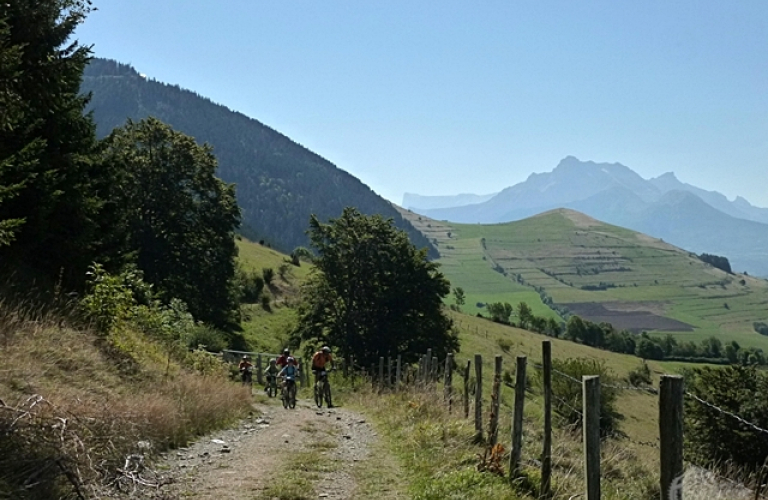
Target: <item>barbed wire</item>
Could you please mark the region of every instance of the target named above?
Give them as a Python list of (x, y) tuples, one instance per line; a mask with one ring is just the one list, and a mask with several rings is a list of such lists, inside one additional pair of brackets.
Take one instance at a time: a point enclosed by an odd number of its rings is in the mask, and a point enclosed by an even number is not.
[(685, 395), (700, 403), (706, 406), (730, 417), (738, 421), (744, 425), (762, 433), (768, 434), (768, 430), (764, 429), (736, 414), (729, 411), (723, 409), (713, 404), (708, 402), (697, 396), (691, 393), (686, 391)]
[[(658, 394), (658, 389), (651, 387), (647, 387), (627, 386), (603, 383), (601, 381), (601, 387), (617, 390), (623, 390), (636, 391), (653, 395)], [(583, 381), (576, 378), (570, 375), (553, 368), (551, 369), (552, 373), (557, 375), (570, 381), (577, 384), (582, 385)], [(535, 362), (531, 364), (537, 369), (542, 370), (544, 365)]]

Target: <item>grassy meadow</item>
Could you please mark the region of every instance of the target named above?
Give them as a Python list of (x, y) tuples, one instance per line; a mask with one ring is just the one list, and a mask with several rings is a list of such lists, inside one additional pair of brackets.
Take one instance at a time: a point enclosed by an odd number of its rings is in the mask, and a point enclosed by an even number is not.
[(408, 219), (438, 245), (442, 269), (454, 287), (461, 286), (466, 294), (465, 312), (472, 314), (485, 311), (477, 305), (490, 302), (528, 303), (538, 316), (558, 316), (543, 303), (535, 287), (540, 287), (557, 304), (592, 303), (622, 310), (646, 311), (663, 318), (670, 318), (690, 325), (693, 331), (649, 330), (653, 334), (671, 334), (680, 340), (698, 341), (714, 335), (724, 342), (735, 340), (743, 347), (757, 347), (768, 351), (768, 338), (755, 333), (751, 323), (768, 319), (768, 281), (743, 274), (728, 274), (703, 262), (694, 255), (664, 242), (620, 227), (605, 224), (572, 211), (560, 210), (516, 222), (487, 225), (458, 224), (432, 220), (404, 210)]

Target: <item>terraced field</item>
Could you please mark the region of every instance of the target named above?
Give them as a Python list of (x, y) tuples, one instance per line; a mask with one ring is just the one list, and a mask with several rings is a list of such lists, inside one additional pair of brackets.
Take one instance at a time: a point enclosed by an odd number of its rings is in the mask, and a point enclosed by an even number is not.
[(406, 211), (405, 215), (426, 235), (438, 245), (442, 269), (453, 285), (464, 288), (467, 298), (464, 311), (472, 314), (483, 311), (483, 304), (490, 302), (528, 303), (537, 315), (558, 317), (557, 313), (544, 304), (542, 297), (594, 321), (616, 320), (616, 327), (639, 331), (644, 330), (696, 341), (714, 335), (724, 340), (737, 340), (743, 347), (756, 346), (768, 351), (768, 338), (754, 332), (752, 322), (768, 320), (768, 281), (740, 274), (728, 274), (701, 261), (693, 254), (656, 239), (623, 228), (602, 223), (577, 212), (563, 209), (549, 212), (517, 222), (489, 225), (456, 224), (431, 220)]

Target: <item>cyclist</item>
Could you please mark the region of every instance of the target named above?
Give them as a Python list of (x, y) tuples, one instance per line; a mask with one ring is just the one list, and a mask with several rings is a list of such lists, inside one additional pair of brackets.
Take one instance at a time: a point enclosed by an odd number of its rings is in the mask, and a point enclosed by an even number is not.
[(329, 363), (333, 364), (333, 359), (330, 353), (330, 347), (325, 346), (320, 350), (315, 353), (312, 358), (312, 370), (315, 375), (315, 383), (319, 382), (320, 375), (322, 371), (326, 371), (326, 365)]
[(241, 377), (242, 382), (245, 386), (246, 383), (250, 384), (252, 381), (252, 366), (247, 355), (244, 355), (238, 366)]
[(269, 366), (265, 367), (264, 373), (266, 376), (266, 384), (265, 391), (268, 391), (268, 387), (269, 387), (272, 381), (278, 374), (280, 370), (277, 366), (276, 362), (278, 361), (273, 357), (269, 362)]
[(283, 351), (281, 356), (277, 358), (276, 363), (278, 367), (282, 369), (283, 368), (288, 365), (288, 361), (287, 361), (290, 356), (290, 352), (288, 348), (285, 348)]
[(284, 394), (285, 389), (289, 383), (295, 384), (295, 381), (298, 376), (298, 370), (295, 359), (289, 356), (287, 359), (287, 365), (278, 373), (278, 377), (283, 378), (282, 388)]

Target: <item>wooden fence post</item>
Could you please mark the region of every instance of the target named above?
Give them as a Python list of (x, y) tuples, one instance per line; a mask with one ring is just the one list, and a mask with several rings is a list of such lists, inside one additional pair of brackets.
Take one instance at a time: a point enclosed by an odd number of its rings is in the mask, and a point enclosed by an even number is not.
[(482, 356), (479, 354), (475, 354), (475, 372), (476, 376), (475, 399), (475, 422), (476, 438), (479, 442), (483, 440), (482, 406)]
[(488, 441), (491, 447), (497, 443), (498, 437), (498, 428), (500, 405), (501, 383), (502, 363), (503, 359), (501, 355), (496, 355), (495, 360), (494, 375), (491, 402), (491, 417), (489, 429), (489, 437)]
[(424, 372), (423, 383), (428, 384), (431, 380), (431, 368), (432, 354), (432, 350), (430, 347), (427, 351), (425, 361)]
[(551, 497), (551, 469), (552, 423), (552, 405), (551, 400), (552, 388), (551, 381), (552, 371), (551, 342), (547, 340), (542, 341), (543, 369), (543, 388), (544, 410), (544, 425), (543, 448), (541, 462), (541, 479), (540, 498), (547, 499)]
[[(660, 381), (659, 406), (659, 421), (661, 481), (661, 500), (679, 500), (683, 499), (682, 490), (683, 458), (683, 412), (684, 384), (683, 377), (677, 376), (663, 375)], [(673, 483), (675, 487), (673, 492)]]
[(430, 381), (434, 383), (437, 382), (439, 369), (438, 357), (433, 355), (431, 365)]
[(387, 361), (387, 383), (386, 385), (388, 389), (391, 389), (393, 384), (392, 381), (392, 377), (393, 365), (391, 356), (388, 356)]
[(600, 473), (600, 376), (582, 376), (583, 390), (583, 435), (585, 467), (584, 474), (586, 486), (585, 495), (585, 500), (599, 500), (601, 494)]
[(522, 448), (523, 418), (526, 383), (526, 373), (527, 357), (518, 355), (517, 359), (514, 408), (512, 438), (512, 451), (510, 455), (510, 480), (519, 477), (520, 469), (520, 463)]
[(256, 368), (257, 372), (257, 381), (259, 385), (263, 385), (263, 373), (262, 356), (259, 352), (259, 354), (257, 354), (257, 364)]
[(396, 361), (396, 365), (395, 386), (395, 390), (398, 391), (401, 389), (401, 367), (402, 355), (398, 354)]
[(379, 392), (383, 391), (385, 387), (384, 378), (384, 357), (380, 357), (379, 359), (378, 380), (379, 388)]
[(464, 418), (468, 420), (469, 414), (469, 378), (471, 366), (471, 361), (468, 359), (464, 373), (464, 389), (463, 393), (464, 399)]
[(347, 379), (349, 375), (349, 363), (346, 358), (342, 358), (341, 360), (343, 377)]
[(448, 406), (449, 414), (452, 410), (452, 402), (453, 398), (452, 389), (452, 380), (454, 353), (448, 353), (446, 359), (445, 363), (444, 380), (444, 397), (447, 402)]

